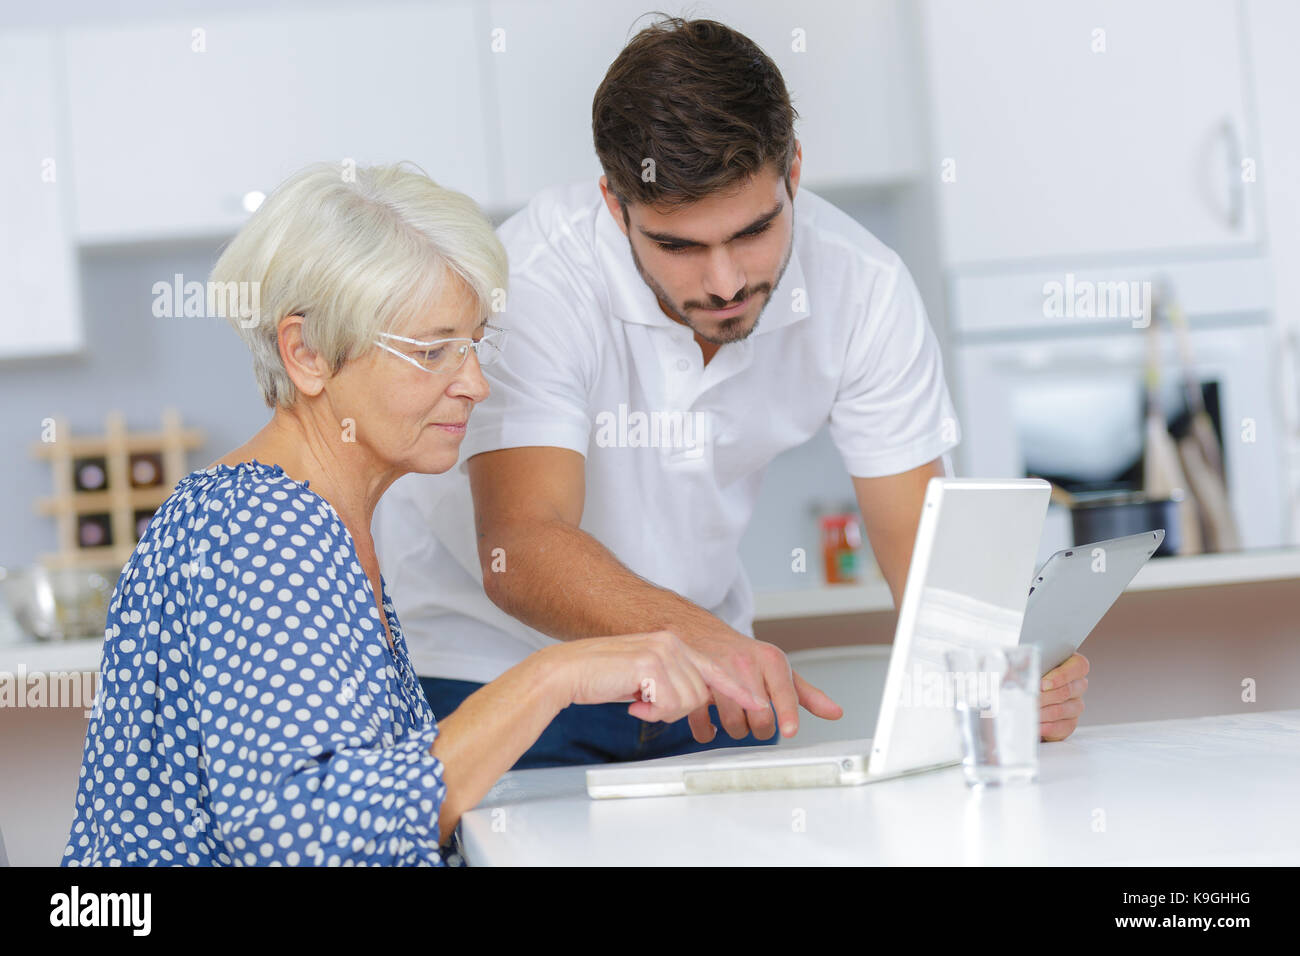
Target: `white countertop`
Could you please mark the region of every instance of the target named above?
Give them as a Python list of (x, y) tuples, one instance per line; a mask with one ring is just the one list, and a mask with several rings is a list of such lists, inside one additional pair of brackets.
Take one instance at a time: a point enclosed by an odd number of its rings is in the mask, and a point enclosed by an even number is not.
[[(1157, 591), (1300, 578), (1300, 548), (1281, 548), (1166, 558), (1150, 561), (1140, 569), (1126, 591)], [(883, 578), (877, 577), (855, 585), (828, 585), (779, 591), (755, 592), (755, 620), (760, 621), (874, 612), (894, 611), (892, 598)]]
[(0, 673), (18, 674), (85, 672), (99, 672), (103, 655), (104, 643), (102, 637), (61, 641), (35, 641), (0, 645)]
[(1024, 787), (978, 792), (965, 787), (959, 767), (853, 787), (592, 801), (585, 794), (585, 767), (510, 772), (462, 822), (462, 841), (471, 865), (1206, 865), (1300, 865), (1300, 709), (1079, 728), (1067, 741), (1040, 745), (1039, 782)]

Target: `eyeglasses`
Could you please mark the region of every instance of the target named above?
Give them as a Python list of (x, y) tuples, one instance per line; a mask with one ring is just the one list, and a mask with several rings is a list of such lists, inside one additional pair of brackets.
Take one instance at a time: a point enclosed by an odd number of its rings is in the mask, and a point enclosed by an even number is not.
[[(480, 366), (489, 366), (499, 359), (504, 349), (506, 330), (487, 325), (481, 338), (477, 341), (471, 338), (453, 338), (424, 341), (382, 332), (375, 344), (381, 348), (426, 371), (439, 374), (449, 374), (457, 372), (464, 364), (471, 350), (475, 352)], [(402, 343), (407, 346), (407, 350), (400, 350), (389, 345), (384, 340)]]

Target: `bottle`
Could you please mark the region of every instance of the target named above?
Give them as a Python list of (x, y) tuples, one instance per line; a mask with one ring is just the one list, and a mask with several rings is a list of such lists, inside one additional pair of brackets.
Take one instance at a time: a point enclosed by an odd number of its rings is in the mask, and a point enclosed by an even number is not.
[(77, 491), (97, 491), (104, 490), (107, 476), (105, 459), (97, 457), (78, 459), (74, 462), (74, 486)]
[(162, 481), (162, 465), (161, 456), (155, 453), (138, 453), (132, 455), (130, 459), (130, 482), (133, 487), (150, 487), (160, 485)]
[(822, 547), (826, 580), (828, 584), (856, 583), (859, 579), (859, 568), (862, 539), (858, 515), (851, 508), (835, 513), (823, 515), (820, 519)]

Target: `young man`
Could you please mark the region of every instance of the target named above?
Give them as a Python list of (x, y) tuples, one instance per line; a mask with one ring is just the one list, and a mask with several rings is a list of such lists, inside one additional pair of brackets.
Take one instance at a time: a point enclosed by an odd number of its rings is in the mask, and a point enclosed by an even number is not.
[[(924, 490), (960, 437), (935, 339), (913, 280), (900, 258), (851, 218), (799, 186), (801, 155), (788, 94), (776, 66), (749, 39), (714, 21), (670, 19), (639, 32), (612, 64), (593, 101), (593, 133), (604, 175), (599, 181), (546, 190), (498, 230), (510, 256), (510, 297), (499, 323), (510, 329), (504, 359), (487, 371), (492, 393), (473, 414), (456, 472), (402, 479), (381, 504), (377, 535), (412, 655), (435, 713), (449, 713), (469, 694), (548, 641), (668, 628), (755, 693), (752, 710), (724, 701), (673, 726), (643, 725), (618, 704), (566, 709), (516, 767), (638, 759), (731, 744), (758, 744), (797, 732), (799, 706), (830, 720), (842, 713), (828, 697), (793, 673), (780, 649), (752, 638), (752, 594), (737, 552), (768, 463), (828, 425), (852, 479), (872, 549), (897, 605), (902, 596)], [(1041, 734), (1051, 741), (1071, 734), (1082, 710), (1088, 662), (1077, 654), (1051, 674), (1042, 698)]]

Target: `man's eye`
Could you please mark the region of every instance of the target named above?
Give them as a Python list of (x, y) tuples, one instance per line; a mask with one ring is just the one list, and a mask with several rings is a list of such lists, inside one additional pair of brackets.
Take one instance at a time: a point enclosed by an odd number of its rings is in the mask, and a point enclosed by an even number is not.
[[(668, 244), (669, 243), (656, 242), (656, 245), (663, 251), (676, 254), (685, 252), (695, 247), (692, 246)], [(770, 228), (771, 223), (769, 222), (758, 228), (735, 237), (741, 239), (746, 239), (760, 236)]]

